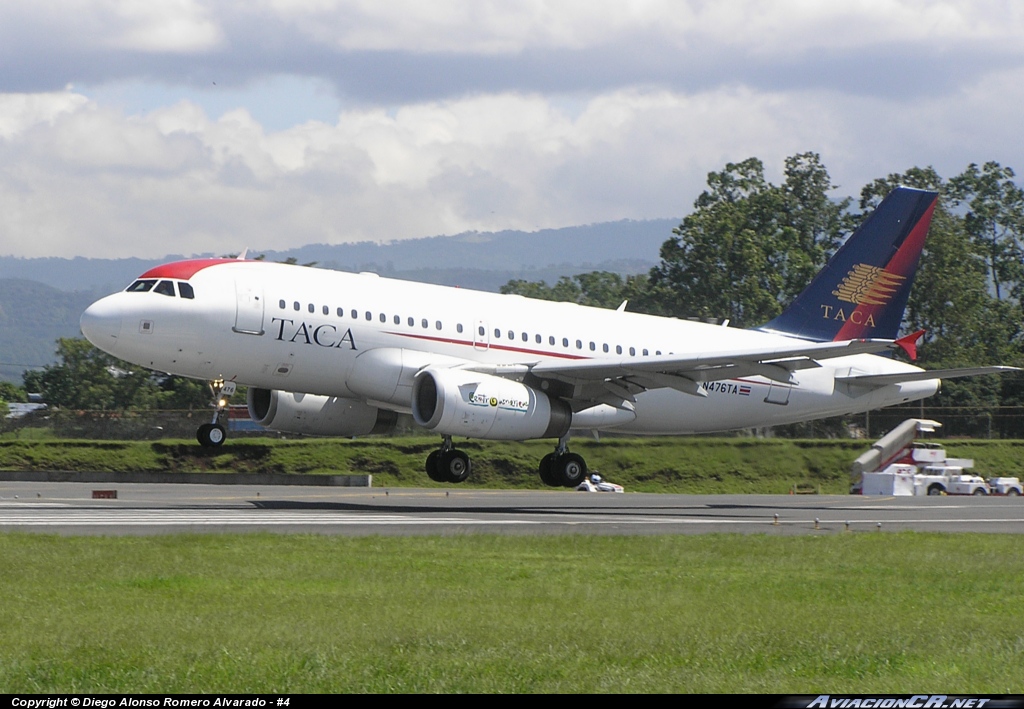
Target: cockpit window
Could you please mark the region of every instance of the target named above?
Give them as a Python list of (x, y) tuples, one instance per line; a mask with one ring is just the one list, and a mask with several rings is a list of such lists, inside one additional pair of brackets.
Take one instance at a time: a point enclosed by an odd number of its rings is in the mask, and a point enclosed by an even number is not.
[(160, 280), (153, 292), (172, 297), (175, 297), (175, 291), (173, 282), (168, 280)]
[[(178, 286), (180, 297), (186, 299), (194, 299), (194, 290), (192, 286), (188, 283), (179, 281)], [(282, 303), (285, 301), (281, 301)]]
[(152, 289), (156, 282), (156, 280), (137, 280), (126, 289), (126, 292), (147, 292)]

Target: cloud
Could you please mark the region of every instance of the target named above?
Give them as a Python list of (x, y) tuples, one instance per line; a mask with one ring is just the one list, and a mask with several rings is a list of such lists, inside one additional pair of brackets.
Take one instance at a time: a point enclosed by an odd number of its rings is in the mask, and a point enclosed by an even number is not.
[[(979, 105), (990, 116), (1007, 115), (1020, 103), (1024, 74), (1011, 72), (965, 96), (960, 110), (940, 114), (938, 100), (912, 108), (888, 99), (866, 100), (833, 92), (760, 92), (741, 86), (691, 94), (660, 90), (629, 89), (596, 95), (569, 110), (541, 94), (502, 93), (412, 104), (391, 112), (373, 107), (344, 111), (334, 125), (315, 121), (270, 133), (243, 108), (213, 118), (189, 101), (137, 116), (112, 111), (71, 92), (0, 100), (0, 233), (5, 235), (1, 252), (30, 256), (78, 253), (100, 256), (161, 256), (167, 253), (231, 253), (245, 247), (279, 249), (306, 243), (393, 239), (473, 230), (534, 229), (608, 220), (682, 215), (700, 192), (707, 172), (750, 156), (761, 157), (777, 181), (785, 156), (817, 149), (848, 195), (872, 178), (917, 165), (932, 164), (951, 175), (967, 165), (959, 148), (966, 142), (975, 161), (1019, 159), (999, 147), (1013, 138), (1012, 125), (989, 118), (972, 118)], [(956, 152), (949, 139), (965, 130)]]
[(533, 229), (625, 218), (680, 216), (688, 210), (710, 170), (756, 155), (778, 181), (785, 156), (809, 150), (819, 152), (846, 195), (878, 176), (929, 163), (948, 176), (985, 159), (1022, 165), (1015, 117), (1024, 97), (1024, 9), (1013, 3), (906, 0), (854, 0), (844, 3), (639, 0), (635, 2), (383, 2), (328, 0), (263, 0), (241, 4), (181, 0), (136, 4), (110, 0), (69, 0), (58, 3), (6, 3), (0, 9), (0, 253), (31, 255), (161, 256), (168, 253), (222, 253), (323, 242), (393, 239), (473, 230)]

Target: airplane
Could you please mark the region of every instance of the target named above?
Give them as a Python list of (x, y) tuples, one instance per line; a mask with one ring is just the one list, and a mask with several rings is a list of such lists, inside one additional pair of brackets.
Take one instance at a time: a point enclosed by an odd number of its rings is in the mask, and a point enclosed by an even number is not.
[[(890, 193), (788, 308), (765, 325), (752, 329), (626, 312), (626, 303), (614, 310), (388, 279), (371, 273), (349, 273), (247, 259), (205, 258), (163, 264), (145, 272), (125, 289), (92, 304), (81, 317), (81, 331), (96, 347), (126, 361), (158, 371), (224, 384), (226, 394), (245, 384), (251, 419), (267, 429), (300, 434), (349, 437), (391, 431), (400, 412), (410, 414), (418, 425), (441, 436), (442, 443), (424, 462), (428, 477), (439, 482), (463, 482), (471, 472), (470, 456), (453, 445), (454, 436), (498, 440), (556, 439), (556, 448), (539, 462), (539, 475), (546, 485), (574, 487), (588, 476), (585, 458), (568, 450), (570, 433), (609, 431), (645, 435), (700, 433), (783, 424), (866, 411), (925, 398), (938, 392), (941, 378), (981, 375), (1016, 369), (999, 366), (927, 371), (888, 356), (901, 349), (914, 359), (920, 333), (897, 337), (938, 194), (901, 187)], [(196, 435), (201, 446), (216, 447), (225, 441), (221, 406)]]

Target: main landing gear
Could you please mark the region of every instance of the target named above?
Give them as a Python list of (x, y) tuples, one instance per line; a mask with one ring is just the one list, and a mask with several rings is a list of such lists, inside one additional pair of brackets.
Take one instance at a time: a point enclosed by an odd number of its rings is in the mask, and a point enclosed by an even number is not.
[(568, 437), (561, 438), (555, 451), (544, 456), (540, 462), (539, 469), (541, 479), (547, 485), (553, 487), (565, 487), (574, 488), (586, 479), (588, 471), (586, 463), (583, 457), (568, 451)]
[(431, 480), (438, 482), (460, 483), (467, 479), (471, 471), (471, 462), (468, 454), (453, 447), (451, 436), (444, 436), (441, 448), (430, 453), (426, 460), (426, 471)]
[(197, 440), (202, 447), (209, 448), (215, 448), (221, 446), (226, 438), (226, 430), (218, 421), (227, 408), (229, 400), (236, 390), (235, 382), (219, 379), (209, 382), (209, 386), (214, 397), (214, 405), (215, 409), (212, 422), (201, 425), (198, 429), (196, 435)]
[[(560, 439), (554, 452), (544, 456), (540, 463), (539, 470), (542, 481), (548, 486), (574, 488), (587, 478), (588, 470), (586, 462), (582, 456), (568, 451), (568, 437)], [(471, 471), (471, 462), (469, 456), (464, 451), (454, 448), (451, 436), (444, 436), (442, 446), (428, 455), (425, 466), (426, 471), (431, 480), (437, 482), (460, 483), (467, 479)]]

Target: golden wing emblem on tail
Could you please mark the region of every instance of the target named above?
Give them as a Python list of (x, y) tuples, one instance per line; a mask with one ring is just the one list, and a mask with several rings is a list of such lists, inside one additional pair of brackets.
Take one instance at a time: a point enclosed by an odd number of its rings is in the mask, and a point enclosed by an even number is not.
[(856, 304), (875, 305), (885, 305), (899, 288), (905, 277), (887, 272), (880, 268), (858, 263), (846, 276), (832, 293), (839, 300)]

